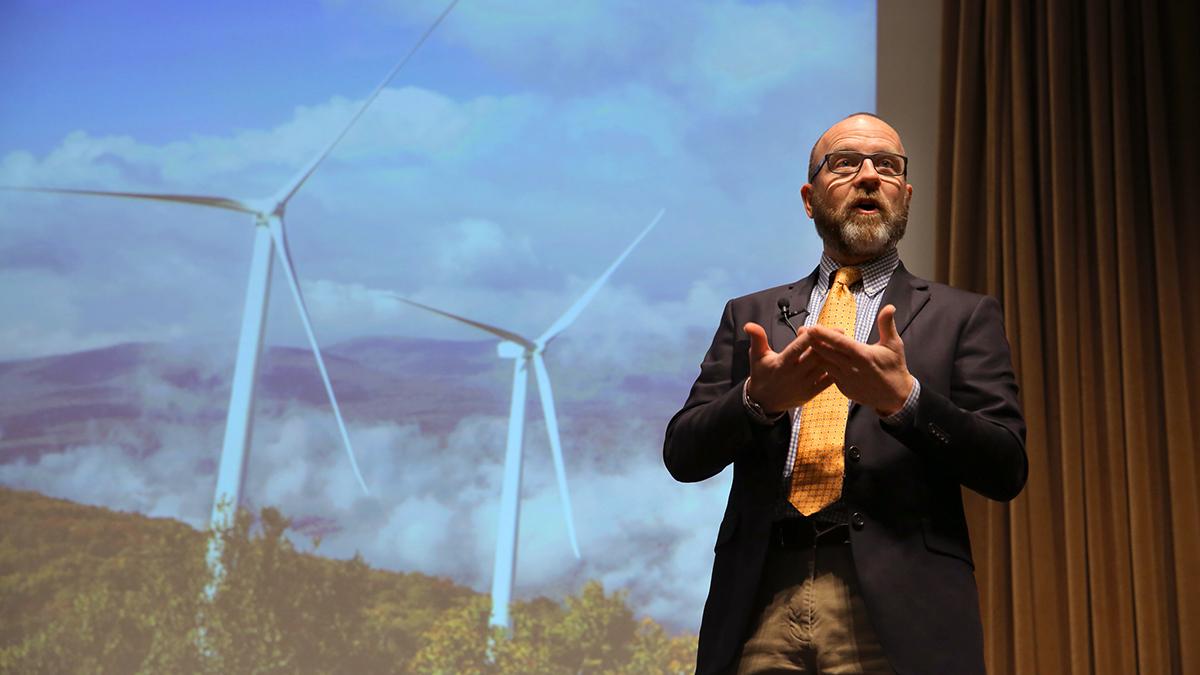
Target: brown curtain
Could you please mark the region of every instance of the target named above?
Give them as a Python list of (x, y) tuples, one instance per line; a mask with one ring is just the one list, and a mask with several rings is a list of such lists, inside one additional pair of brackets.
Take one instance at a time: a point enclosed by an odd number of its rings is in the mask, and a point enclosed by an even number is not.
[(967, 494), (984, 618), (989, 673), (1094, 673), (1131, 674), (1200, 673), (1200, 365), (1200, 109), (1197, 104), (1200, 31), (1195, 0), (946, 1), (943, 22), (937, 221), (937, 279), (956, 285), (1001, 298), (1028, 424), (1029, 483), (1019, 499), (1005, 505)]

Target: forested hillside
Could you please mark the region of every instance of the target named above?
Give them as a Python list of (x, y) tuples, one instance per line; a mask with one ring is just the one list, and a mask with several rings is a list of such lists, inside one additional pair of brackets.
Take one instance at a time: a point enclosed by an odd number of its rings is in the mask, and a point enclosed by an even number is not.
[(297, 550), (288, 538), (289, 520), (275, 509), (238, 513), (236, 526), (223, 537), (224, 578), (212, 601), (204, 600), (206, 534), (172, 519), (152, 519), (0, 487), (0, 672), (25, 674), (108, 673), (415, 673), (523, 675), (573, 673), (638, 674), (691, 672), (695, 649), (695, 636), (670, 636), (654, 621), (635, 618), (620, 592), (609, 593), (592, 581), (561, 603), (542, 598), (514, 605), (512, 638), (487, 631), (488, 598), (444, 579), (372, 569), (359, 559), (333, 560)]

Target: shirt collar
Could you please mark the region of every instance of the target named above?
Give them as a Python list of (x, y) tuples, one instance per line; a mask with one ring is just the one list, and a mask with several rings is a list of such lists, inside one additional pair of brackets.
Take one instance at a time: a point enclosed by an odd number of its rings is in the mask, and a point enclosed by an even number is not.
[[(883, 290), (886, 286), (899, 263), (898, 251), (894, 247), (878, 257), (857, 266), (862, 273), (861, 288), (869, 297), (873, 297)], [(827, 292), (834, 275), (841, 265), (822, 252), (819, 267), (819, 272), (816, 286), (822, 294)]]

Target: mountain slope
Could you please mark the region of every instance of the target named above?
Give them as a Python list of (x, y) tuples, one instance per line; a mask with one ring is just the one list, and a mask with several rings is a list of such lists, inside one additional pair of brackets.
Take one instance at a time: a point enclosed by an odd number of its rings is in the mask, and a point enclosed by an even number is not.
[(441, 578), (373, 570), (359, 559), (333, 560), (297, 551), (288, 537), (289, 521), (273, 509), (263, 509), (256, 519), (243, 511), (223, 543), (224, 578), (212, 603), (201, 600), (209, 575), (204, 563), (205, 535), (177, 521), (110, 511), (21, 491), (0, 489), (0, 606), (4, 607), (0, 637), (0, 671), (16, 673), (258, 672), (333, 673), (485, 672), (489, 673), (578, 672), (651, 673), (686, 671), (694, 655), (694, 637), (670, 638), (651, 620), (635, 621), (620, 592), (608, 595), (594, 581), (560, 605), (542, 597), (514, 607), (515, 629), (511, 641), (486, 630), (487, 598)]

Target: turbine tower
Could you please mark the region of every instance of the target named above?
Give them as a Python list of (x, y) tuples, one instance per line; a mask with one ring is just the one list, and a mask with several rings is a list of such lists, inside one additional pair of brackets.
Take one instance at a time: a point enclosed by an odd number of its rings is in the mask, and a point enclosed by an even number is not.
[(520, 508), (520, 492), (523, 454), (522, 450), (528, 373), (531, 367), (535, 375), (553, 458), (569, 541), (577, 559), (580, 555), (575, 530), (551, 385), (542, 355), (550, 342), (574, 321), (616, 269), (665, 214), (665, 210), (661, 210), (649, 224), (573, 305), (540, 336), (533, 340), (499, 327), (470, 319), (393, 294), (395, 298), (405, 303), (469, 325), (502, 338), (496, 349), (500, 357), (514, 360), (513, 384), (506, 447), (492, 588), (492, 605), (489, 624), (509, 630), (510, 626), (509, 609), (515, 576)]
[(217, 533), (230, 527), (241, 497), (251, 432), (257, 371), (262, 349), (273, 259), (276, 254), (294, 300), (326, 392), (330, 401), (351, 468), (363, 492), (367, 494), (367, 487), (359, 469), (350, 440), (310, 319), (298, 281), (286, 238), (284, 215), (288, 203), (384, 89), (406, 64), (458, 2), (453, 0), (420, 37), (403, 58), (371, 93), (337, 135), (298, 173), (274, 195), (259, 199), (42, 187), (2, 187), (11, 190), (172, 202), (234, 211), (250, 215), (254, 229), (254, 242), (229, 406), (210, 523), (214, 534), (210, 539), (208, 559), (214, 582), (207, 592), (211, 596), (222, 573), (220, 562), (221, 545)]

